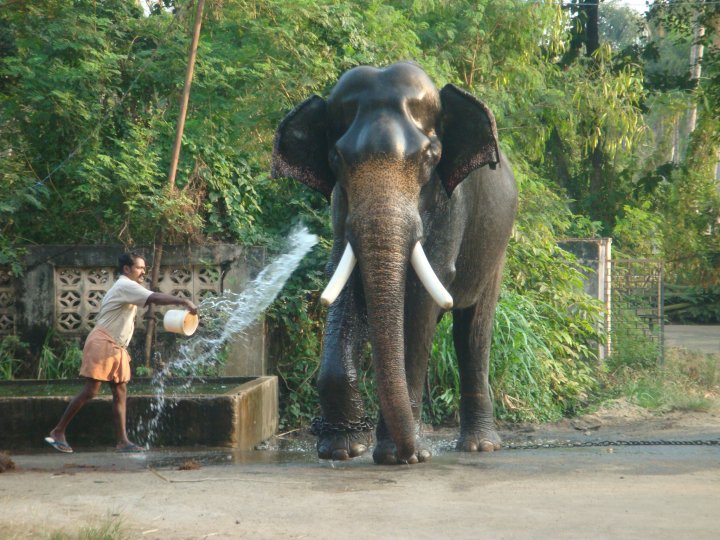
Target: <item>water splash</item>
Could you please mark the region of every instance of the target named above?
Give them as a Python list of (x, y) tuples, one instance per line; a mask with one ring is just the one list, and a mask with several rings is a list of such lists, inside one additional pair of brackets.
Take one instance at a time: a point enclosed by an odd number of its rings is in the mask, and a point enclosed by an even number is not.
[(153, 417), (147, 422), (139, 422), (138, 435), (145, 435), (146, 445), (154, 441), (162, 416), (175, 405), (175, 401), (166, 399), (166, 385), (172, 376), (182, 376), (188, 378), (178, 389), (186, 389), (198, 378), (217, 370), (223, 348), (229, 342), (238, 339), (243, 333), (270, 305), (307, 252), (317, 243), (318, 239), (303, 226), (293, 230), (288, 238), (289, 251), (271, 261), (240, 294), (225, 290), (221, 296), (205, 298), (198, 306), (202, 324), (194, 336), (183, 343), (172, 360), (153, 376), (152, 385), (155, 390), (155, 399), (151, 407)]

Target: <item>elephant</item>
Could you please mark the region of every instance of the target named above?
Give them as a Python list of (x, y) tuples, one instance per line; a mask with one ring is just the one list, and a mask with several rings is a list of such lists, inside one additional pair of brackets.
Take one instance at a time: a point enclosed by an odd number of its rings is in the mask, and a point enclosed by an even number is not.
[[(326, 270), (331, 279), (321, 298), (328, 307), (317, 387), (322, 416), (313, 420), (312, 429), (317, 438), (317, 449), (320, 459), (345, 460), (363, 455), (370, 447), (375, 426), (374, 462), (378, 464), (412, 464), (430, 460), (432, 453), (421, 437), (421, 411), (429, 358), (436, 327), (445, 312), (452, 310), (453, 334), (461, 382), (459, 451), (499, 451), (502, 442), (495, 426), (489, 376), (489, 357), (493, 324), (507, 248), (517, 209), (517, 189), (510, 163), (499, 148), (495, 118), (483, 102), (451, 83), (439, 90), (417, 63), (406, 61), (383, 67), (357, 66), (341, 75), (325, 100), (315, 94), (296, 106), (278, 125), (274, 140), (271, 177), (297, 179), (325, 195), (332, 207), (333, 246)], [(369, 340), (380, 411), (376, 427), (366, 414), (358, 383), (358, 369)]]

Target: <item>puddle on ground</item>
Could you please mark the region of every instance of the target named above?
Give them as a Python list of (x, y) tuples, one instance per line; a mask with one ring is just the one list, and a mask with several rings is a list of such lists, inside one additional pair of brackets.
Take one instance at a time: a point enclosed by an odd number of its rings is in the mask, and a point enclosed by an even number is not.
[[(145, 459), (147, 468), (178, 468), (190, 461), (200, 466), (245, 465), (283, 465), (288, 466), (318, 464), (331, 468), (346, 468), (354, 466), (374, 465), (372, 459), (372, 448), (361, 457), (345, 461), (322, 460), (317, 457), (315, 439), (275, 437), (257, 446), (255, 450), (242, 451), (229, 448), (174, 448), (170, 449), (152, 448), (147, 453), (131, 456), (137, 459)], [(434, 460), (443, 461), (457, 459), (458, 454), (455, 450), (456, 439), (426, 437), (422, 439), (431, 450)]]

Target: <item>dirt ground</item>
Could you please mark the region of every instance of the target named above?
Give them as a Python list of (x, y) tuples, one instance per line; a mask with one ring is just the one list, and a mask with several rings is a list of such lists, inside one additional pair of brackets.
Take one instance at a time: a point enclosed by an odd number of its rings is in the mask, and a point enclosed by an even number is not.
[[(119, 455), (106, 450), (61, 454), (51, 451), (10, 456), (17, 468), (0, 475), (0, 535), (3, 539), (44, 538), (59, 531), (75, 535), (83, 528), (118, 523), (126, 538), (159, 539), (305, 538), (322, 539), (346, 537), (419, 539), (491, 537), (509, 539), (553, 538), (672, 539), (716, 539), (720, 494), (720, 445), (605, 446), (502, 451), (489, 454), (467, 454), (451, 451), (453, 432), (443, 431), (427, 435), (434, 449), (433, 462), (413, 466), (383, 467), (374, 465), (368, 455), (351, 462), (319, 462), (307, 437), (291, 434), (268, 442), (261, 451), (238, 453), (228, 449), (152, 450), (141, 456)], [(655, 417), (620, 400), (591, 415), (550, 425), (505, 427), (501, 432), (506, 442), (537, 442), (548, 443), (633, 440), (664, 441), (720, 440), (720, 407), (705, 413), (672, 413)]]

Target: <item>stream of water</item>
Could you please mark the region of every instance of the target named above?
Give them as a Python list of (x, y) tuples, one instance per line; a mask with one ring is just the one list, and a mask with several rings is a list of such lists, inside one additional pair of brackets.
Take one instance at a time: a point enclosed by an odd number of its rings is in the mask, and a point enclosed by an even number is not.
[(174, 401), (166, 399), (165, 387), (169, 377), (178, 376), (189, 377), (184, 386), (191, 386), (193, 381), (217, 370), (223, 348), (227, 343), (239, 338), (243, 333), (270, 305), (307, 252), (317, 243), (317, 237), (309, 233), (305, 227), (298, 227), (291, 232), (287, 240), (288, 251), (272, 260), (240, 293), (225, 291), (219, 296), (206, 298), (197, 306), (201, 324), (196, 333), (182, 343), (177, 352), (152, 378), (155, 397), (152, 407), (152, 418), (145, 422), (140, 422), (135, 434), (148, 445), (154, 442), (162, 417), (173, 406)]

